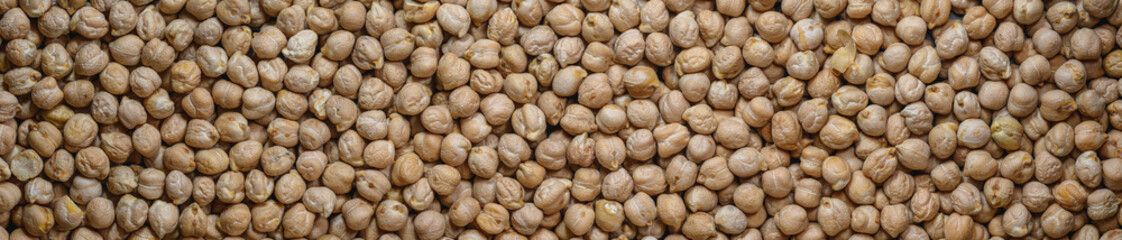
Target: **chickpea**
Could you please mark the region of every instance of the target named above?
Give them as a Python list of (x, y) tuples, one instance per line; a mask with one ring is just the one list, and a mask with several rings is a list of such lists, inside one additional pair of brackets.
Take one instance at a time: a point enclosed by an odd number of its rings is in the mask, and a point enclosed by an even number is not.
[[(475, 217), (475, 224), (478, 225), (483, 232), (491, 234), (496, 234), (502, 231), (509, 226), (509, 215), (507, 210), (500, 205), (493, 203), (486, 203), (483, 207), (480, 213)], [(571, 225), (569, 218), (571, 212), (578, 211), (588, 211), (578, 215), (582, 216), (592, 217), (591, 209), (584, 205), (574, 205), (566, 213), (566, 225)], [(573, 219), (576, 220), (587, 220), (587, 222), (583, 222), (580, 224), (587, 224), (584, 229), (586, 232), (588, 228), (593, 223), (591, 219)], [(571, 216), (579, 218), (577, 213)], [(579, 231), (579, 228), (574, 228), (573, 231)], [(578, 206), (584, 206), (584, 208), (576, 207)]]

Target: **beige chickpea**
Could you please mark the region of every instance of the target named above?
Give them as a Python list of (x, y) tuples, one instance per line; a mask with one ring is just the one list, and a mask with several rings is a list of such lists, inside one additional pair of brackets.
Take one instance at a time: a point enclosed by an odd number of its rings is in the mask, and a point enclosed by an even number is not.
[(775, 84), (770, 87), (771, 92), (776, 96), (776, 102), (783, 107), (792, 106), (798, 104), (801, 99), (806, 92), (805, 85), (807, 84), (802, 81), (789, 77), (779, 79)]
[(775, 57), (775, 53), (770, 44), (769, 44), (761, 38), (757, 37), (753, 37), (748, 39), (743, 48), (742, 55), (748, 64), (757, 67), (766, 67), (772, 63)]
[(251, 47), (252, 41), (251, 29), (247, 26), (239, 26), (225, 29), (221, 36), (221, 44), (228, 54), (231, 54), (239, 52), (244, 53), (248, 53)]
[[(908, 64), (908, 69), (909, 73), (917, 77), (925, 83), (930, 83), (937, 77), (939, 68), (941, 70), (941, 63), (936, 49), (934, 48), (925, 46), (913, 52)], [(1006, 66), (1005, 72), (1008, 72), (1008, 67)]]
[(313, 57), (317, 43), (316, 33), (311, 30), (302, 30), (292, 35), (288, 40), (281, 52), (286, 58), (297, 63), (307, 63)]
[(827, 147), (835, 149), (843, 149), (849, 146), (859, 139), (859, 134), (857, 126), (851, 121), (846, 118), (838, 116), (830, 116), (820, 133), (819, 138)]
[[(380, 40), (386, 59), (390, 61), (400, 61), (408, 58), (414, 49), (414, 36), (406, 30), (402, 28), (392, 28), (381, 36)], [(291, 45), (292, 41), (290, 40), (289, 44)]]
[(962, 21), (968, 36), (972, 39), (979, 39), (984, 38), (990, 35), (996, 26), (996, 20), (993, 15), (990, 14), (985, 7), (979, 6), (974, 6), (965, 10)]
[(250, 45), (258, 58), (263, 59), (270, 59), (278, 56), (285, 47), (288, 39), (284, 35), (278, 27), (262, 27), (255, 35)]
[(1067, 93), (1058, 89), (1046, 92), (1040, 95), (1039, 100), (1040, 103), (1039, 108), (1040, 115), (1047, 120), (1058, 121), (1066, 119), (1077, 109), (1077, 105), (1075, 103), (1073, 98)]
[[(94, 39), (99, 38), (109, 33), (110, 27), (110, 22), (106, 20), (106, 16), (100, 11), (91, 7), (83, 7), (74, 12), (70, 20), (72, 26), (71, 29), (84, 37)], [(44, 13), (39, 11), (39, 15), (31, 14), (33, 12), (28, 12), (28, 16), (37, 17)], [(49, 6), (49, 2), (43, 2), (48, 5), (41, 10), (46, 11)], [(153, 28), (150, 26), (145, 26), (149, 29)], [(154, 7), (151, 13), (154, 13)]]
[(326, 34), (334, 30), (339, 28), (338, 20), (332, 10), (324, 7), (332, 7), (326, 5), (323, 7), (315, 6), (310, 6), (307, 8), (306, 19), (307, 28), (318, 34)]
[(908, 48), (908, 45), (900, 42), (887, 44), (884, 51), (878, 56), (877, 63), (885, 70), (891, 72), (901, 72), (907, 67), (908, 63), (907, 59), (911, 59), (912, 50)]
[(828, 119), (827, 117), (829, 113), (827, 109), (828, 105), (827, 101), (823, 99), (811, 99), (800, 104), (797, 110), (797, 114), (799, 122), (803, 129), (808, 132), (815, 133), (821, 131), (826, 124)]
[(46, 78), (41, 80), (33, 85), (31, 94), (32, 104), (34, 104), (38, 107), (44, 109), (51, 109), (64, 100), (65, 93), (59, 88), (57, 80), (51, 77)]
[[(578, 63), (585, 52), (585, 42), (579, 38), (575, 37), (561, 37), (553, 47), (553, 55), (557, 61), (562, 67)], [(616, 44), (622, 44), (621, 42)]]
[(951, 3), (950, 1), (926, 1), (921, 3), (920, 8), (920, 15), (928, 24), (928, 29), (937, 27), (947, 22), (950, 15)]
[(899, 160), (901, 165), (906, 168), (913, 169), (926, 169), (930, 161), (928, 159), (931, 154), (931, 147), (921, 140), (912, 138), (912, 139), (905, 140), (898, 145), (896, 145), (896, 156)]
[(32, 179), (26, 183), (23, 189), (25, 200), (26, 201), (31, 204), (49, 204), (52, 199), (54, 198), (53, 185), (50, 181), (38, 177)]
[(1093, 220), (1099, 219), (1099, 220), (1107, 218), (1113, 213), (1117, 213), (1117, 208), (1116, 204), (1117, 200), (1116, 196), (1110, 194), (1109, 190), (1100, 189), (1091, 193), (1088, 197), (1087, 215)]
[[(172, 65), (177, 55), (174, 48), (166, 42), (158, 38), (153, 38), (146, 43), (141, 51), (140, 60), (141, 64), (152, 68), (156, 70), (163, 71)], [(189, 55), (192, 53), (191, 49), (186, 49), (184, 56), (185, 59), (190, 59), (194, 58), (199, 54), (195, 51), (195, 55)]]
[[(939, 56), (944, 59), (950, 59), (963, 53), (967, 50), (968, 40), (968, 28), (958, 21), (955, 21), (944, 28), (936, 41), (936, 51)], [(1003, 39), (1002, 47), (1009, 48), (1019, 47), (1018, 42), (1012, 39)], [(1018, 33), (1019, 28), (1015, 29), (1001, 29), (1000, 33), (1007, 33), (1006, 36)], [(995, 39), (1000, 39), (996, 37), (1000, 35), (995, 35)], [(1016, 27), (1014, 25), (1008, 27)], [(1021, 39), (1022, 43), (1024, 39), (1016, 38)]]
[(394, 15), (392, 9), (388, 6), (384, 6), (380, 4), (371, 4), (368, 11), (365, 16), (365, 28), (370, 35), (376, 38), (378, 37), (394, 26)]
[[(183, 19), (175, 19), (168, 23), (164, 34), (167, 38), (168, 43), (176, 50), (180, 51), (185, 50), (194, 39), (194, 33), (197, 23), (197, 22), (190, 21)], [(113, 30), (115, 34), (117, 30)]]
[(771, 122), (771, 134), (775, 140), (782, 140), (777, 142), (777, 146), (784, 149), (793, 149), (797, 147), (796, 139), (801, 137), (803, 131), (799, 124), (799, 122), (795, 113), (790, 111), (781, 111), (774, 115)]
[[(449, 209), (448, 216), (449, 220), (453, 225), (462, 226), (469, 224), (475, 220), (476, 216), (480, 213), (481, 209), (480, 203), (474, 198), (467, 197), (469, 198), (462, 198), (454, 203)], [(516, 216), (514, 220), (519, 220)]]
[(1116, 5), (1108, 2), (1096, 1), (1090, 1), (1082, 4), (1085, 11), (1092, 16), (1097, 17), (1105, 18), (1108, 13), (1113, 11), (1109, 10), (1115, 8)]
[[(30, 205), (22, 210), (20, 216), (18, 216), (25, 225), (26, 223), (28, 227), (22, 229), (28, 234), (34, 236), (41, 236), (46, 235), (51, 228), (55, 227), (56, 221), (51, 209), (49, 208), (38, 205)], [(26, 236), (25, 236), (27, 238), (31, 238)]]
[(81, 49), (75, 54), (74, 61), (79, 63), (75, 67), (74, 72), (80, 75), (89, 76), (100, 73), (108, 64), (110, 56), (105, 51), (100, 49), (96, 44), (88, 44), (80, 48)]
[(303, 195), (302, 202), (310, 212), (320, 214), (320, 216), (327, 216), (333, 211), (335, 202), (334, 193), (329, 189), (325, 187), (309, 187)]
[(271, 122), (267, 128), (270, 142), (282, 146), (291, 147), (297, 144), (300, 123), (298, 122), (286, 119), (276, 119)]
[(537, 23), (540, 22), (543, 17), (544, 12), (541, 2), (537, 1), (519, 1), (511, 3), (511, 7), (514, 11), (518, 18), (518, 20), (521, 24), (529, 26), (536, 26)]
[(776, 43), (782, 40), (788, 34), (792, 24), (792, 21), (788, 19), (781, 12), (769, 11), (758, 15), (756, 31), (759, 33), (760, 37), (772, 43)]
[(1085, 86), (1087, 82), (1086, 75), (1087, 73), (1082, 63), (1075, 60), (1071, 60), (1066, 62), (1065, 62), (1056, 69), (1052, 78), (1059, 89), (1072, 93), (1077, 92)]
[(822, 178), (826, 179), (826, 182), (837, 191), (841, 190), (848, 184), (850, 180), (849, 167), (842, 158), (832, 157), (827, 157), (822, 163)]
[(1036, 90), (1026, 84), (1018, 84), (1013, 86), (1009, 93), (1007, 108), (1012, 116), (1023, 117), (1028, 115), (1037, 108), (1039, 95), (1038, 95)]
[[(488, 20), (496, 11), (498, 7), (498, 1), (475, 0), (477, 1), (467, 1), (465, 5), (463, 6), (468, 14), (472, 22), (477, 24), (482, 23)], [(440, 16), (439, 9), (438, 10), (438, 21)]]
[(805, 209), (799, 206), (793, 205), (789, 205), (782, 208), (776, 215), (777, 222), (776, 223), (780, 230), (785, 234), (795, 234), (803, 231), (807, 224), (807, 214)]
[(1024, 34), (1019, 26), (1012, 22), (1003, 22), (997, 26), (992, 35), (995, 46), (1000, 50), (1008, 52), (1021, 49), (1024, 42)]
[(315, 215), (309, 211), (307, 209), (303, 204), (296, 204), (289, 208), (285, 212), (281, 223), (284, 229), (283, 236), (288, 237), (300, 237), (308, 235), (311, 230), (311, 226), (315, 220)]
[(580, 133), (582, 134), (569, 140), (569, 145), (567, 151), (565, 151), (565, 156), (569, 159), (572, 164), (580, 166), (590, 166), (595, 158), (596, 156), (596, 140), (590, 138), (584, 133)]
[(5, 47), (7, 62), (12, 65), (21, 67), (30, 65), (35, 60), (39, 58), (39, 51), (36, 51), (36, 43), (30, 41), (25, 39), (17, 39), (8, 43)]
[[(499, 204), (491, 203), (487, 203), (482, 208), (479, 214), (475, 218), (475, 223), (480, 229), (482, 231), (489, 234), (497, 234), (509, 227), (509, 216), (508, 211)], [(581, 215), (585, 216), (592, 217), (591, 209), (585, 206), (585, 208), (588, 212)], [(574, 208), (580, 208), (576, 206), (583, 206), (585, 205), (573, 205), (565, 215), (568, 216), (568, 212), (572, 212)], [(589, 218), (587, 223), (590, 227), (593, 222)], [(568, 225), (569, 220), (567, 216), (565, 221)]]
[(3, 209), (7, 209), (11, 212), (11, 209), (15, 208), (17, 203), (23, 198), (22, 191), (19, 187), (11, 183), (1, 184), (0, 186), (4, 191), (5, 193), (9, 194), (2, 198), (4, 200), (2, 205), (0, 205)]
[(981, 79), (978, 63), (974, 58), (962, 57), (952, 63), (948, 72), (949, 77), (948, 82), (953, 89), (959, 90), (976, 86), (980, 83)]
[(355, 176), (354, 172), (355, 172), (354, 168), (349, 165), (342, 162), (335, 162), (327, 165), (324, 170), (320, 179), (323, 184), (331, 190), (337, 193), (344, 192), (342, 193), (349, 192), (353, 185)]
[(438, 239), (446, 233), (444, 231), (446, 222), (443, 216), (438, 211), (432, 210), (428, 210), (417, 215), (413, 221), (413, 224), (423, 226), (428, 226), (428, 227), (416, 229), (420, 239), (429, 240)]
[(792, 39), (796, 45), (801, 50), (810, 50), (818, 48), (821, 44), (824, 38), (823, 31), (824, 25), (820, 22), (809, 19), (803, 19), (796, 22), (791, 28), (790, 39)]
[[(671, 19), (668, 9), (668, 5), (663, 1), (652, 1), (653, 5), (644, 5), (640, 8), (639, 15), (640, 23), (638, 27), (640, 31), (645, 33), (656, 32), (660, 32), (668, 26)], [(678, 2), (675, 2), (674, 9), (680, 10)]]
[(786, 64), (786, 71), (793, 77), (802, 80), (808, 80), (818, 73), (818, 61), (815, 55), (811, 52), (807, 51), (803, 51), (790, 56)]
[(206, 19), (200, 22), (195, 27), (194, 33), (193, 37), (197, 44), (214, 46), (212, 45), (218, 44), (221, 39), (222, 31), (222, 25), (220, 21), (216, 18), (209, 18), (211, 19)]
[(1104, 144), (1107, 138), (1102, 126), (1098, 122), (1086, 121), (1075, 126), (1074, 131), (1074, 138), (1075, 147), (1080, 150), (1087, 151), (1097, 149)]
[[(2, 20), (5, 33), (2, 37), (6, 39), (18, 39), (26, 37), (31, 29), (30, 20), (26, 12), (21, 9), (14, 11), (6, 11)], [(56, 15), (59, 11), (52, 11), (48, 10), (44, 15), (50, 20), (46, 19), (43, 21), (52, 21), (54, 25), (58, 25), (62, 22), (68, 24), (70, 20), (70, 17), (64, 9), (63, 15)], [(67, 26), (64, 31), (69, 31), (69, 26)], [(14, 8), (8, 8), (4, 10), (9, 10)], [(62, 10), (60, 7), (58, 10)]]
[(359, 112), (358, 106), (351, 100), (338, 95), (332, 95), (326, 102), (324, 105), (326, 109), (325, 115), (335, 126), (336, 131), (343, 131), (350, 128), (357, 120)]
[(896, 25), (895, 30), (896, 36), (903, 42), (909, 45), (918, 45), (923, 41), (927, 26), (925, 20), (919, 16), (913, 16), (905, 16), (899, 19), (899, 21)]
[(1122, 57), (1122, 52), (1118, 51), (1110, 51), (1103, 59), (1104, 66), (1107, 76), (1118, 76), (1118, 67), (1119, 58)]
[(146, 223), (148, 216), (149, 206), (146, 202), (131, 195), (125, 195), (117, 202), (116, 217), (117, 226), (121, 227), (124, 230), (135, 230), (141, 227)]
[(74, 63), (70, 55), (61, 44), (53, 43), (48, 45), (38, 54), (40, 63), (39, 64), (44, 74), (58, 79), (64, 77), (72, 71)]
[(530, 203), (511, 213), (511, 227), (519, 233), (528, 235), (534, 233), (540, 225), (544, 217), (540, 209)]

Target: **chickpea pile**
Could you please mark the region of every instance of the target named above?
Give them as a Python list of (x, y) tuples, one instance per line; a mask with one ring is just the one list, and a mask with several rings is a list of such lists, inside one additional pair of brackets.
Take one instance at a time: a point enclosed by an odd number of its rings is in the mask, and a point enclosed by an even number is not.
[(0, 239), (347, 239), (388, 240), (489, 239), (517, 240), (588, 239), (909, 239), (1122, 239), (1122, 82), (1122, 2), (1113, 0), (432, 0), (0, 0), (0, 160)]

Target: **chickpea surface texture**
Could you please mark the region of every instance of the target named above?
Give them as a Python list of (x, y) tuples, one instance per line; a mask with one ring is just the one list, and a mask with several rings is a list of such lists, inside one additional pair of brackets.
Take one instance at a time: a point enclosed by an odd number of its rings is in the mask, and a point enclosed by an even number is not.
[(0, 0), (0, 239), (348, 239), (385, 240), (714, 239), (909, 239), (1122, 239), (1122, 2), (1115, 0), (161, 0)]

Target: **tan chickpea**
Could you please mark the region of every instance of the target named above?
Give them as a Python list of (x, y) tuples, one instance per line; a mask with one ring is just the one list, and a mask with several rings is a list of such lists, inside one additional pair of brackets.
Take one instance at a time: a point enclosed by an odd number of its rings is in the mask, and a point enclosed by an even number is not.
[(249, 53), (250, 44), (252, 44), (252, 39), (251, 30), (246, 26), (236, 27), (228, 28), (222, 32), (221, 40), (222, 48), (226, 49), (226, 52), (231, 55), (235, 53)]
[(28, 234), (34, 236), (41, 236), (46, 235), (48, 231), (55, 226), (56, 222), (51, 209), (49, 208), (38, 205), (30, 205), (22, 210), (20, 218), (25, 225), (26, 223), (28, 227), (23, 229)]
[[(579, 32), (585, 40), (590, 42), (599, 41), (607, 41), (614, 33), (613, 22), (610, 20), (608, 15), (601, 13), (575, 13), (569, 12), (567, 16), (565, 12), (558, 12), (561, 18), (554, 18), (550, 25), (557, 26), (553, 29), (558, 29), (565, 33), (558, 33), (565, 36), (573, 36), (575, 32)], [(563, 17), (568, 17), (571, 19), (578, 19), (583, 15), (583, 22), (579, 25), (580, 29), (573, 29), (578, 26), (557, 24), (552, 24), (553, 21), (558, 21), (559, 23), (572, 22)], [(569, 11), (576, 10), (576, 8), (568, 8)], [(580, 30), (578, 31), (571, 31), (573, 30)]]
[(38, 53), (36, 50), (36, 43), (30, 41), (25, 39), (17, 39), (10, 42), (5, 46), (5, 50), (8, 63), (21, 67), (30, 65), (35, 60), (39, 58)]
[(325, 34), (329, 33), (333, 30), (339, 28), (338, 20), (332, 10), (325, 7), (331, 7), (326, 5), (323, 7), (314, 6), (310, 6), (307, 8), (306, 19), (307, 28), (318, 34)]
[[(21, 9), (16, 11), (8, 11), (5, 13), (2, 21), (3, 23), (5, 33), (2, 37), (6, 39), (18, 39), (26, 37), (31, 29), (30, 20), (25, 12)], [(56, 15), (58, 11), (51, 11), (49, 10), (43, 14), (57, 25), (57, 21), (60, 21), (68, 23), (70, 20), (70, 16), (66, 12), (62, 12), (66, 16)], [(69, 27), (64, 28), (68, 31)], [(51, 12), (53, 14), (46, 15)], [(57, 19), (60, 17), (65, 19)]]
[(311, 226), (315, 220), (315, 215), (311, 212), (302, 204), (296, 204), (285, 212), (284, 217), (281, 223), (283, 227), (285, 237), (299, 237), (308, 235), (312, 229)]
[(222, 233), (235, 235), (242, 233), (248, 229), (250, 222), (243, 220), (252, 217), (249, 207), (245, 204), (237, 204), (231, 206), (221, 213), (217, 221), (218, 228)]
[(194, 42), (194, 33), (197, 23), (183, 19), (175, 19), (168, 23), (165, 31), (165, 35), (169, 44), (177, 51), (184, 51), (193, 40)]
[(42, 178), (33, 178), (24, 185), (23, 192), (26, 193), (24, 200), (31, 204), (48, 204), (54, 197), (53, 184)]
[[(475, 220), (481, 210), (480, 202), (474, 198), (469, 197), (467, 198), (462, 198), (453, 203), (448, 212), (449, 221), (456, 226), (461, 226), (469, 224)], [(516, 223), (519, 219), (516, 213), (514, 217)]]
[(117, 226), (121, 227), (124, 230), (135, 230), (140, 228), (146, 223), (148, 216), (149, 206), (146, 202), (131, 195), (125, 195), (117, 202), (116, 217)]
[(851, 121), (846, 118), (838, 116), (830, 116), (820, 133), (819, 139), (828, 147), (835, 149), (842, 149), (847, 147), (859, 139), (858, 127)]
[(335, 202), (334, 194), (331, 190), (325, 187), (309, 187), (303, 195), (302, 202), (311, 213), (318, 213), (322, 216), (327, 216), (333, 211)]
[(878, 57), (877, 61), (879, 65), (887, 71), (892, 72), (899, 72), (905, 70), (908, 64), (907, 59), (911, 59), (912, 50), (908, 48), (908, 45), (900, 42), (887, 44), (884, 51)]
[(792, 24), (792, 22), (779, 12), (769, 11), (758, 16), (756, 30), (760, 35), (760, 37), (772, 43), (776, 43), (782, 40), (787, 35)]
[(50, 77), (36, 83), (33, 87), (31, 97), (31, 104), (38, 105), (38, 107), (45, 109), (55, 109), (64, 99), (68, 105), (75, 107), (84, 107), (89, 105), (93, 101), (94, 93), (92, 84), (88, 81), (76, 81), (66, 85), (60, 89), (56, 80)]
[[(934, 70), (942, 68), (939, 60), (937, 50), (930, 47), (922, 47), (912, 53), (911, 58), (908, 64), (908, 71), (925, 83), (931, 83), (939, 73)], [(1008, 72), (1008, 68), (1007, 66), (1005, 71)]]
[[(91, 7), (84, 7), (76, 10), (70, 20), (72, 24), (71, 30), (87, 38), (96, 39), (101, 37), (109, 33), (110, 23), (106, 19), (105, 15), (100, 11)], [(41, 16), (44, 12), (38, 12), (38, 14), (32, 14), (35, 12), (28, 12), (27, 16), (36, 17)], [(49, 6), (49, 2), (38, 1), (47, 4), (41, 11), (46, 11)]]
[(102, 50), (95, 44), (88, 44), (83, 47), (76, 53), (74, 59), (80, 64), (76, 64), (74, 72), (80, 75), (89, 76), (100, 73), (108, 64), (110, 56), (103, 50)]
[(336, 163), (329, 164), (324, 168), (320, 174), (320, 179), (323, 184), (334, 192), (345, 192), (350, 190), (355, 177), (354, 169), (348, 165), (341, 162), (334, 162)]
[(1040, 95), (1040, 104), (1039, 108), (1041, 116), (1048, 120), (1052, 120), (1057, 121), (1065, 119), (1073, 112), (1076, 110), (1077, 106), (1071, 96), (1065, 92), (1060, 90), (1051, 90)]
[(919, 16), (903, 16), (896, 25), (895, 32), (897, 37), (899, 37), (901, 41), (909, 45), (917, 45), (922, 42), (926, 31), (926, 24), (924, 19)]
[(245, 199), (245, 175), (239, 172), (226, 172), (221, 174), (215, 184), (216, 196), (220, 202), (229, 203), (233, 203), (240, 202)]
[(5, 193), (9, 194), (4, 197), (3, 205), (0, 206), (11, 211), (11, 209), (15, 208), (16, 204), (23, 198), (22, 192), (18, 187), (11, 183), (0, 185), (0, 188), (3, 188)]
[(270, 59), (279, 55), (286, 46), (288, 40), (278, 27), (263, 27), (255, 35), (251, 43), (251, 47), (254, 51), (256, 56), (262, 59)]
[(804, 130), (814, 133), (820, 132), (827, 122), (828, 118), (825, 118), (828, 114), (827, 106), (828, 104), (826, 100), (822, 99), (814, 99), (804, 102), (799, 105), (797, 113), (800, 121), (799, 121)]
[[(491, 203), (487, 203), (482, 208), (481, 212), (475, 217), (475, 223), (483, 232), (491, 234), (492, 233), (496, 234), (509, 227), (509, 216), (508, 211), (499, 204)], [(587, 209), (587, 206), (585, 206), (588, 213), (582, 214), (590, 217), (592, 216), (591, 209)], [(591, 226), (592, 222), (590, 218), (587, 222), (588, 226)], [(566, 218), (566, 223), (569, 222), (567, 216)], [(571, 207), (569, 212), (573, 211)], [(582, 205), (573, 205), (576, 206), (584, 206)], [(566, 215), (569, 215), (567, 211)]]
[(71, 72), (74, 64), (70, 55), (61, 44), (53, 43), (43, 48), (41, 52), (38, 53), (41, 69), (45, 75), (58, 79), (63, 77)]
[[(414, 39), (412, 34), (402, 28), (391, 29), (381, 36), (380, 41), (385, 54), (386, 59), (390, 61), (398, 61), (406, 59), (414, 48)], [(292, 44), (291, 39), (289, 44)]]

